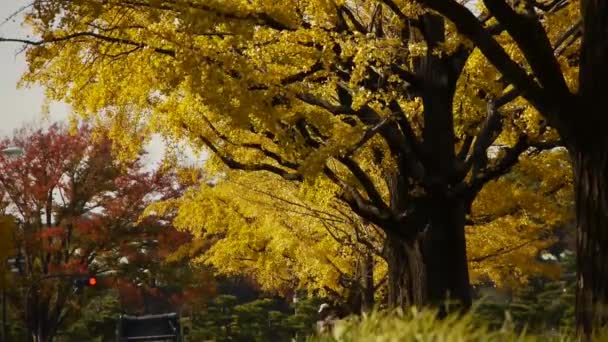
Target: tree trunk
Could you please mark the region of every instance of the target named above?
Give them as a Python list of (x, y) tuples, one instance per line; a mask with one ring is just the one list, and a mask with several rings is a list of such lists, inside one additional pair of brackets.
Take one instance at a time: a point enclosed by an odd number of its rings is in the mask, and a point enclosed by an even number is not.
[(422, 306), (426, 304), (427, 285), (426, 276), (426, 270), (421, 249), (422, 240), (410, 241), (405, 241), (399, 238), (388, 236), (386, 243), (386, 258), (388, 265), (388, 306), (392, 308), (412, 306), (410, 305)]
[(465, 205), (460, 201), (441, 199), (432, 199), (428, 208), (432, 210), (428, 212), (429, 223), (427, 223), (424, 251), (424, 255), (427, 267), (428, 295), (430, 305), (440, 308), (441, 315), (453, 310), (448, 307), (453, 304), (460, 309), (469, 309), (472, 301), (468, 269), (465, 232)]
[(411, 305), (422, 306), (430, 305), (439, 309), (441, 316), (448, 312), (446, 305), (450, 301), (455, 301), (461, 309), (468, 309), (471, 305), (471, 290), (469, 280), (464, 227), (465, 217), (464, 205), (460, 202), (450, 201), (427, 200), (421, 203), (418, 214), (424, 216), (420, 221), (423, 225), (414, 239), (406, 240), (400, 237), (387, 236), (386, 257), (388, 265), (388, 307), (403, 307)]
[(34, 337), (33, 341), (36, 342), (51, 342), (53, 341), (53, 337), (51, 336), (46, 336), (42, 334), (38, 335), (34, 335)]
[(28, 327), (32, 337), (32, 341), (37, 342), (52, 342), (54, 339), (56, 331), (56, 321), (47, 315), (48, 307), (42, 303), (38, 302), (35, 306), (31, 307), (31, 314), (36, 316), (34, 317), (30, 317)]
[(360, 263), (360, 270), (361, 278), (360, 282), (361, 292), (361, 312), (370, 312), (374, 307), (374, 295), (375, 291), (374, 284), (374, 262), (372, 254), (368, 252), (363, 257)]
[(593, 327), (606, 325), (608, 321), (608, 142), (601, 145), (597, 145), (586, 150), (570, 149), (571, 156), (574, 168), (577, 227), (577, 267), (576, 322), (578, 332), (590, 337)]
[(577, 226), (577, 279), (576, 320), (577, 332), (589, 338), (594, 328), (608, 323), (608, 139), (605, 131), (608, 126), (608, 97), (605, 90), (608, 77), (608, 0), (581, 0), (581, 12), (583, 19), (583, 34), (580, 57), (578, 101), (575, 106), (577, 111), (571, 110), (576, 114), (568, 124), (571, 130), (570, 136), (565, 135), (573, 165), (575, 178), (575, 191)]

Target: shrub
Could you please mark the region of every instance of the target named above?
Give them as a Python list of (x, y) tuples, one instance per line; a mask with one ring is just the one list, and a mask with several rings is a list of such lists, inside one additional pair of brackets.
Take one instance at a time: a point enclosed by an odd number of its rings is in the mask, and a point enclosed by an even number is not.
[[(473, 314), (459, 315), (453, 314), (444, 319), (438, 319), (436, 313), (430, 310), (418, 311), (414, 309), (406, 311), (399, 310), (390, 312), (382, 311), (376, 312), (360, 317), (351, 317), (336, 323), (335, 327), (330, 334), (326, 334), (311, 336), (307, 341), (314, 342), (328, 342), (333, 341), (348, 342), (352, 341), (403, 342), (413, 341), (420, 342), (453, 342), (476, 341), (494, 341), (545, 342), (578, 341), (573, 335), (556, 333), (546, 334), (541, 333), (535, 334), (528, 334), (524, 331), (517, 333), (507, 321), (500, 329), (491, 329)], [(592, 340), (596, 341), (608, 341), (608, 334), (605, 330)]]

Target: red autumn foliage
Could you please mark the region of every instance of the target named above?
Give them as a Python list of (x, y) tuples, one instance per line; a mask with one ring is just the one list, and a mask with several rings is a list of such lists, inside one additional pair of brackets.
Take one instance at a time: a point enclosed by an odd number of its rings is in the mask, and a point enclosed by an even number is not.
[[(191, 238), (188, 234), (175, 230), (160, 218), (154, 217), (139, 220), (144, 209), (155, 199), (167, 199), (179, 195), (180, 191), (172, 174), (155, 171), (144, 171), (141, 158), (122, 164), (113, 156), (110, 142), (106, 139), (94, 140), (89, 126), (83, 125), (73, 135), (63, 126), (57, 124), (43, 130), (22, 129), (13, 136), (0, 142), (0, 150), (9, 146), (18, 146), (25, 152), (19, 157), (0, 156), (0, 194), (3, 205), (2, 210), (15, 216), (20, 222), (16, 235), (19, 249), (25, 260), (24, 274), (14, 277), (15, 289), (8, 294), (29, 329), (43, 340), (56, 334), (59, 324), (75, 313), (72, 308), (82, 307), (83, 296), (75, 296), (70, 275), (97, 273), (100, 279), (99, 288), (116, 287), (131, 307), (140, 305), (141, 289), (150, 287), (151, 281), (180, 282), (180, 278), (166, 270), (163, 261), (166, 256)], [(213, 285), (198, 286), (193, 282), (189, 282), (201, 294)], [(29, 298), (22, 297), (25, 292)]]

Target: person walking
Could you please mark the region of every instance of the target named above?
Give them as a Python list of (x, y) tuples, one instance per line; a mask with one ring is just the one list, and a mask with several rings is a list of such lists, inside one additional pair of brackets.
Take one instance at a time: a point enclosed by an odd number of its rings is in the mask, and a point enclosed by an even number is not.
[(319, 334), (327, 333), (331, 332), (338, 317), (336, 312), (334, 308), (332, 308), (328, 303), (322, 303), (318, 311), (319, 315), (319, 319), (317, 322), (317, 330)]

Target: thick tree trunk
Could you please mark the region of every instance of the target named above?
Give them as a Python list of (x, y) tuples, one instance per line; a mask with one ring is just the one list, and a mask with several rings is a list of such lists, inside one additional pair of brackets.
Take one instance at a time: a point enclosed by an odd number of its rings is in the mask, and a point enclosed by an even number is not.
[(430, 200), (422, 202), (419, 215), (423, 215), (423, 226), (414, 239), (406, 240), (401, 237), (390, 236), (387, 238), (386, 255), (388, 266), (388, 303), (390, 307), (403, 307), (411, 305), (422, 306), (429, 305), (440, 309), (440, 314), (445, 314), (448, 302), (456, 302), (459, 308), (468, 309), (471, 304), (471, 290), (469, 281), (464, 228), (465, 216), (464, 206), (460, 202)]
[(606, 132), (608, 125), (608, 97), (606, 93), (608, 74), (608, 0), (581, 0), (581, 13), (583, 17), (583, 35), (580, 58), (579, 81), (579, 96), (576, 105), (576, 114), (568, 124), (571, 134), (565, 134), (574, 168), (577, 226), (577, 279), (576, 324), (578, 333), (590, 337), (595, 327), (608, 324), (608, 140)]
[(53, 337), (49, 337), (42, 335), (34, 335), (34, 342), (51, 342), (53, 341)]
[(574, 168), (577, 227), (577, 285), (576, 308), (576, 322), (578, 332), (589, 336), (594, 326), (600, 326), (608, 324), (608, 142), (585, 150), (579, 150), (571, 148), (571, 156)]
[(444, 199), (432, 199), (428, 213), (429, 221), (426, 231), (424, 250), (424, 255), (427, 267), (428, 293), (429, 303), (440, 308), (440, 312), (445, 314), (449, 305), (454, 304), (461, 309), (468, 309), (471, 305), (471, 290), (469, 278), (466, 248), (465, 227), (465, 205), (459, 201), (451, 201)]
[(386, 246), (386, 258), (388, 265), (388, 306), (392, 308), (405, 307), (413, 305), (420, 306), (426, 305), (427, 284), (426, 269), (421, 249), (422, 245), (422, 240), (410, 241), (405, 241), (399, 238), (393, 237), (387, 237)]
[(458, 200), (447, 199), (447, 195), (457, 178), (453, 113), (453, 100), (457, 82), (462, 66), (450, 58), (433, 53), (434, 48), (445, 42), (445, 20), (440, 16), (428, 13), (420, 18), (423, 33), (413, 30), (411, 41), (425, 41), (429, 48), (426, 55), (414, 59), (414, 69), (423, 86), (419, 89), (424, 105), (424, 121), (419, 152), (424, 162), (425, 179), (417, 180), (424, 189), (424, 194), (410, 194), (411, 186), (406, 167), (390, 182), (391, 208), (395, 213), (408, 212), (408, 217), (384, 231), (397, 233), (388, 234), (385, 251), (389, 269), (388, 286), (388, 306), (401, 307), (410, 305), (425, 306), (430, 305), (440, 309), (440, 313), (445, 313), (445, 304), (448, 299), (458, 301), (464, 309), (470, 307), (471, 301), (464, 230), (465, 214), (464, 205)]

